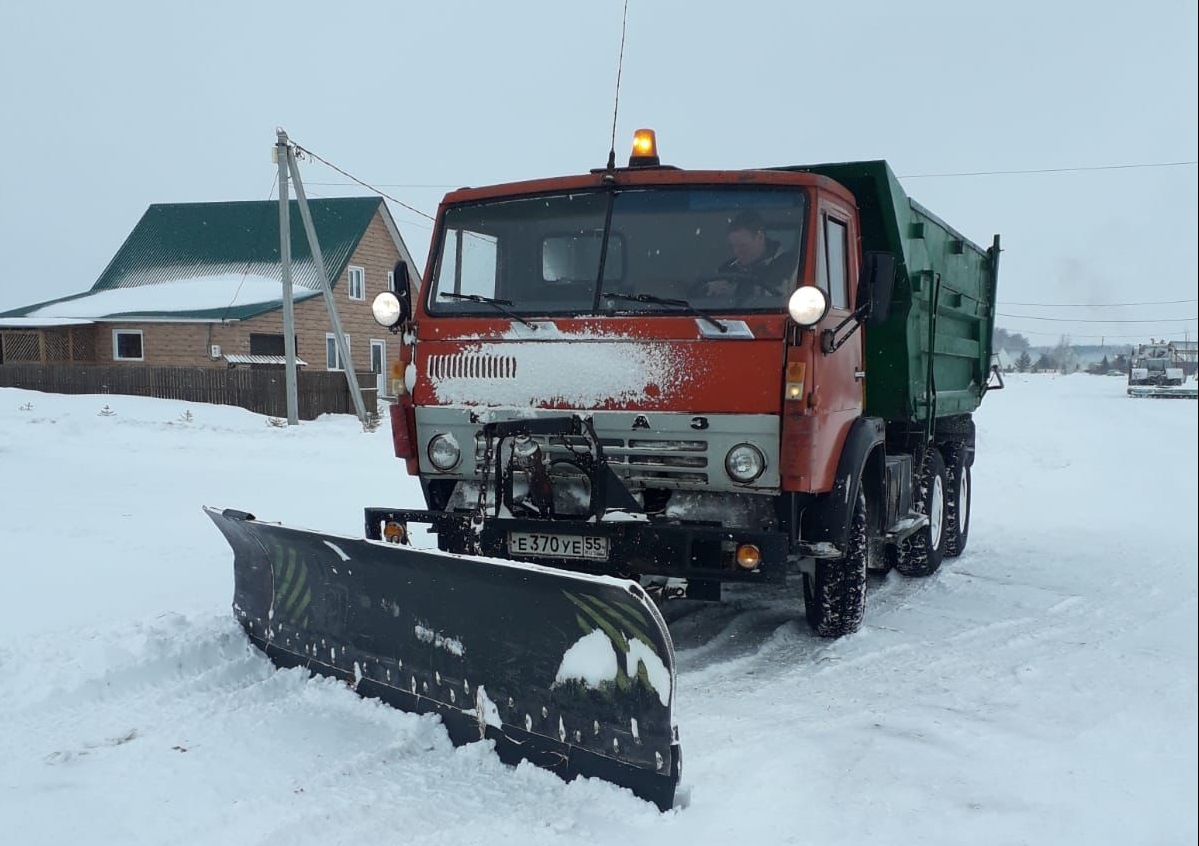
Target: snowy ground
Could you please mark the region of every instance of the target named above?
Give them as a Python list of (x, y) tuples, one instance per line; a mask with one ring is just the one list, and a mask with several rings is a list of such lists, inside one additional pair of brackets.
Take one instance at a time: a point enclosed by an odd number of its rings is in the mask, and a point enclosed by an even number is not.
[(276, 670), (247, 644), (231, 616), (231, 554), (200, 505), (241, 507), (265, 518), (357, 536), (363, 505), (418, 505), (419, 491), (391, 454), (387, 430), (366, 434), (345, 415), (281, 430), (242, 410), (115, 396), (70, 397), (0, 388), (0, 842), (7, 844), (548, 844), (1082, 844), (1182, 844), (1197, 838), (1197, 402), (1128, 399), (1121, 378), (1013, 376), (981, 410), (970, 548), (931, 579), (907, 581), (896, 573), (872, 586), (863, 632), (833, 643), (809, 635), (796, 597), (742, 590), (721, 606), (680, 606), (670, 612), (680, 668), (677, 710), (685, 756), (679, 806), (665, 814), (602, 781), (566, 783), (532, 767), (506, 768), (481, 743), (454, 750), (437, 723), (361, 700), (341, 684)]

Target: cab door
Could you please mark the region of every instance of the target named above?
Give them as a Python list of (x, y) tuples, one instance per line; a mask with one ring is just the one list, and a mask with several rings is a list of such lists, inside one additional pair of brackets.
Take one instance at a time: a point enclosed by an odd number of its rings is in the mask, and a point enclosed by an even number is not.
[[(837, 350), (825, 353), (822, 347), (827, 334), (853, 313), (859, 258), (859, 247), (856, 216), (852, 209), (826, 197), (821, 197), (817, 205), (815, 241), (815, 282), (829, 298), (830, 308), (823, 321), (818, 325), (812, 351), (813, 390), (809, 393), (807, 413), (812, 416), (813, 444), (812, 491), (827, 491), (832, 487), (839, 455), (850, 426), (861, 415), (864, 396), (864, 353), (862, 332), (858, 329)], [(841, 338), (854, 326), (851, 322), (844, 325), (837, 334)]]

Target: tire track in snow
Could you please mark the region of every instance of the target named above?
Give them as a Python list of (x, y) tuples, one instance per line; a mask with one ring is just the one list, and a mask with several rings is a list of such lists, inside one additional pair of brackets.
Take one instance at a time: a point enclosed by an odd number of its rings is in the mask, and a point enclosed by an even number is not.
[[(835, 658), (837, 641), (819, 638), (811, 632), (805, 619), (800, 579), (794, 578), (784, 587), (739, 587), (729, 592), (733, 595), (720, 604), (706, 603), (673, 619), (667, 615), (675, 645), (680, 684), (702, 683), (710, 685), (728, 677), (740, 680), (751, 674), (764, 683), (774, 676), (817, 668)], [(891, 615), (918, 605), (920, 597), (935, 579), (911, 579), (894, 574), (884, 577), (872, 576), (868, 584), (865, 630), (882, 625)], [(879, 645), (877, 652), (868, 650), (855, 658), (859, 663), (882, 659), (892, 648)]]

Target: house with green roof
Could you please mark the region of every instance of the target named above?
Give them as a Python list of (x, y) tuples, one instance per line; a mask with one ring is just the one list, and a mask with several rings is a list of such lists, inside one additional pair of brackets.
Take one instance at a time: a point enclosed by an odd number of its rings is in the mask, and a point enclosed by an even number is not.
[[(191, 368), (267, 367), (283, 365), (282, 281), (280, 257), (279, 208), (277, 201), (151, 204), (89, 291), (0, 312), (0, 364), (72, 364)], [(310, 199), (309, 207), (340, 322), (348, 338), (353, 369), (360, 373), (375, 371), (383, 391), (389, 335), (371, 317), (370, 304), (375, 295), (393, 286), (392, 274), (398, 260), (407, 262), (414, 279), (420, 277), (385, 203), (378, 197)], [(296, 201), (291, 202), (290, 215), (293, 293), (297, 359), (305, 370), (342, 370), (346, 364), (339, 359), (317, 271)]]

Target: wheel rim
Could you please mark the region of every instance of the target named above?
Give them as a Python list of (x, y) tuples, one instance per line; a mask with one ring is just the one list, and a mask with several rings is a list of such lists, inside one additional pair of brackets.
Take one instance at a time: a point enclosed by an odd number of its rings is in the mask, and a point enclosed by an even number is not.
[(941, 545), (943, 525), (944, 493), (942, 478), (939, 474), (933, 479), (929, 505), (929, 522), (930, 542), (932, 549), (938, 549)]

